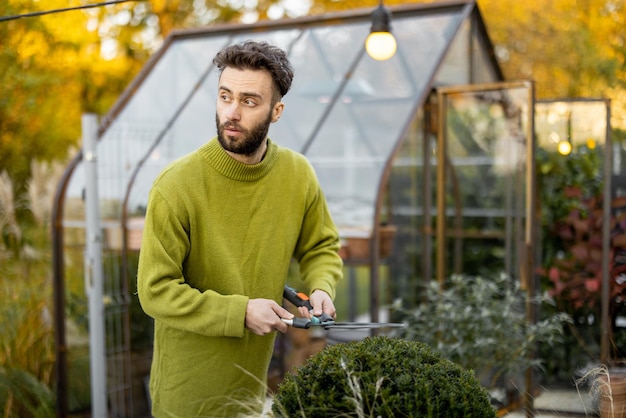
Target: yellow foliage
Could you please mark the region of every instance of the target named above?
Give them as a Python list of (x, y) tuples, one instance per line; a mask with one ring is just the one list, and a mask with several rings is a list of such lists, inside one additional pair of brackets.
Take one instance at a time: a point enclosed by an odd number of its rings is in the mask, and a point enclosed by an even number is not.
[[(603, 0), (532, 0), (523, 2), (508, 0), (478, 0), (478, 4), (495, 47), (500, 62), (507, 79), (531, 79), (535, 81), (537, 98), (561, 98), (584, 97), (621, 99), (615, 93), (615, 89), (622, 90), (624, 86), (619, 87), (619, 80), (624, 78), (624, 21), (626, 2), (607, 2)], [(614, 117), (614, 126), (626, 127), (622, 121)]]
[[(65, 157), (68, 147), (75, 145), (80, 137), (80, 118), (82, 113), (89, 111), (103, 114), (109, 109), (141, 65), (123, 52), (112, 60), (105, 60), (100, 53), (101, 41), (97, 27), (93, 24), (101, 14), (113, 13), (118, 9), (106, 8), (70, 11), (8, 21), (0, 24), (0, 67), (4, 69), (0, 74), (0, 113), (0, 166), (7, 170), (17, 183), (16, 190), (23, 190), (20, 184), (26, 184), (31, 160), (49, 160)], [(0, 6), (0, 15), (11, 15), (71, 7), (85, 4), (79, 0), (52, 0), (40, 1), (6, 0)], [(120, 5), (119, 10), (130, 6)]]
[(47, 54), (49, 49), (47, 43), (44, 38), (43, 34), (39, 32), (25, 32), (18, 46), (17, 50), (20, 56), (20, 58), (24, 60), (29, 59), (39, 54)]

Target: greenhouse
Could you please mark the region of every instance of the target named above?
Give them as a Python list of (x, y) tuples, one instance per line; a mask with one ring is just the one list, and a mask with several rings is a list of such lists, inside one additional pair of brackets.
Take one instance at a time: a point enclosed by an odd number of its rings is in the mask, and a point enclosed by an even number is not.
[[(315, 169), (341, 236), (346, 279), (337, 294), (338, 317), (353, 320), (364, 315), (371, 321), (383, 320), (393, 300), (402, 299), (407, 305), (418, 303), (424, 282), (458, 273), (477, 275), (503, 272), (533, 290), (534, 213), (534, 97), (532, 81), (504, 81), (476, 1), (459, 0), (391, 7), (391, 31), (397, 42), (396, 54), (384, 61), (374, 60), (364, 48), (372, 23), (372, 9), (244, 25), (226, 25), (172, 32), (107, 115), (101, 119), (97, 131), (97, 161), (104, 289), (108, 401), (113, 417), (141, 416), (147, 412), (145, 377), (149, 370), (152, 327), (139, 306), (135, 292), (136, 266), (148, 193), (155, 176), (170, 162), (198, 148), (215, 135), (216, 87), (219, 75), (211, 60), (223, 46), (251, 39), (268, 41), (286, 50), (296, 72), (281, 121), (271, 126), (269, 136), (279, 144), (305, 154)], [(83, 281), (84, 250), (86, 245), (85, 184), (87, 157), (83, 151), (68, 167), (57, 196), (55, 219), (55, 310), (70, 316), (56, 315), (58, 376), (57, 385), (59, 416), (67, 416), (75, 342), (70, 341), (66, 323), (86, 321)], [(600, 131), (590, 132), (600, 145), (606, 143), (607, 117), (604, 112)], [(600, 113), (607, 103), (600, 102)]]

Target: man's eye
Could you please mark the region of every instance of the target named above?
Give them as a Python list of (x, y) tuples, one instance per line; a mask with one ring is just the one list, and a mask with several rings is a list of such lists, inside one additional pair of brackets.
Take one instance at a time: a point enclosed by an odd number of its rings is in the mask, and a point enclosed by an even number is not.
[(230, 101), (230, 97), (228, 95), (224, 94), (222, 94), (221, 96), (220, 94), (220, 99), (225, 102)]
[(248, 106), (255, 106), (256, 104), (256, 102), (251, 99), (245, 99), (244, 102), (245, 105)]

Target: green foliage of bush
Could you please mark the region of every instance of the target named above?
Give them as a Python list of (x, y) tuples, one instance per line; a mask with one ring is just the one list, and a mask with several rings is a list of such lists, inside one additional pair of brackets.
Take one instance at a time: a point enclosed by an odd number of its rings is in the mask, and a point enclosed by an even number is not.
[[(398, 332), (397, 336), (411, 340), (418, 340), (441, 352), (448, 359), (480, 374), (484, 372), (491, 374), (491, 386), (495, 385), (499, 377), (521, 375), (528, 367), (541, 367), (543, 359), (530, 356), (539, 344), (552, 347), (562, 340), (564, 325), (572, 321), (566, 313), (557, 313), (535, 323), (530, 322), (526, 315), (526, 304), (529, 300), (525, 291), (520, 288), (519, 283), (503, 274), (488, 278), (462, 275), (451, 275), (442, 289), (438, 282), (432, 281), (425, 289), (424, 302), (416, 308), (408, 309), (396, 307), (407, 327)], [(546, 303), (547, 299), (539, 297), (530, 302), (540, 305)]]
[(490, 403), (487, 392), (480, 385), (473, 373), (450, 361), (423, 343), (382, 336), (376, 336), (360, 341), (334, 345), (312, 357), (293, 374), (288, 375), (280, 386), (274, 399), (273, 412), (278, 417), (334, 417), (338, 416), (377, 417), (419, 417), (423, 418), (466, 417), (485, 418), (497, 416)]

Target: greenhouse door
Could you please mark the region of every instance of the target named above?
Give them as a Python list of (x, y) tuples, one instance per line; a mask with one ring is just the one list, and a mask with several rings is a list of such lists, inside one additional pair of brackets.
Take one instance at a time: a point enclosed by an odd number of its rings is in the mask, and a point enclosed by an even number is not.
[(533, 205), (534, 142), (533, 138), (534, 98), (532, 82), (523, 81), (455, 87), (437, 88), (438, 130), (436, 150), (436, 189), (433, 194), (436, 205), (436, 226), (435, 237), (436, 276), (441, 284), (449, 274), (485, 275), (506, 274), (527, 286), (531, 278), (534, 216)]

